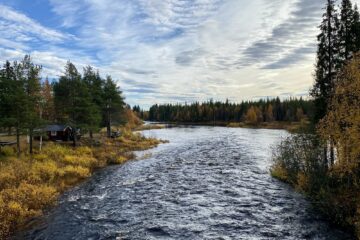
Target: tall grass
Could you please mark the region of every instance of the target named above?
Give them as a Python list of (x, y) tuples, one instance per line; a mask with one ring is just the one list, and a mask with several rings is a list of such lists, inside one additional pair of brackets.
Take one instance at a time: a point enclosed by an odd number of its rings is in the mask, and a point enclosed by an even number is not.
[(29, 218), (41, 216), (44, 210), (54, 205), (59, 194), (66, 189), (78, 183), (84, 179), (90, 176), (95, 169), (111, 164), (120, 164), (134, 157), (131, 151), (147, 149), (155, 146), (159, 144), (159, 140), (146, 138), (138, 134), (134, 134), (129, 130), (124, 130), (122, 136), (117, 139), (112, 139), (100, 138), (100, 146), (96, 147), (83, 146), (76, 148), (52, 143), (48, 143), (43, 149), (44, 150), (33, 155), (22, 154), (18, 159), (14, 150), (9, 147), (2, 148), (0, 152), (0, 239), (5, 239), (9, 237), (11, 233), (23, 225)]

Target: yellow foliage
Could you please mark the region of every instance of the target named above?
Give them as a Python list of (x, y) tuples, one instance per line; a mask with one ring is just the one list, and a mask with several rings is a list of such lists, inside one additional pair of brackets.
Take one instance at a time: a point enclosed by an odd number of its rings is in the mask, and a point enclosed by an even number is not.
[(0, 192), (0, 240), (8, 237), (9, 233), (15, 229), (18, 225), (24, 223), (28, 218), (37, 216), (41, 215), (43, 209), (48, 207), (52, 205), (58, 194), (55, 188), (45, 185), (33, 185), (25, 183), (21, 183), (19, 187), (12, 189), (5, 189)]
[(76, 177), (81, 179), (84, 178), (88, 177), (90, 174), (90, 170), (88, 168), (80, 166), (73, 166), (69, 165), (63, 168), (64, 174), (64, 176), (69, 177)]
[(1, 155), (4, 156), (8, 157), (12, 156), (15, 156), (16, 154), (15, 150), (14, 149), (14, 148), (7, 146), (3, 147), (1, 147), (0, 150), (0, 157)]
[(121, 164), (129, 160), (127, 157), (123, 156), (117, 156), (119, 157), (110, 160), (109, 163), (112, 164)]
[(309, 185), (309, 180), (307, 175), (302, 172), (301, 172), (297, 174), (299, 175), (298, 176), (296, 186), (297, 190), (304, 192), (307, 192)]
[(360, 130), (359, 126), (360, 118), (360, 73), (359, 69), (360, 61), (360, 55), (356, 55), (344, 68), (339, 75), (336, 85), (335, 93), (330, 104), (330, 109), (331, 109), (319, 125), (319, 131), (325, 141), (333, 141), (336, 146), (338, 157), (334, 170), (339, 172), (342, 176), (348, 174), (355, 176), (358, 171), (358, 167), (360, 156)]
[(147, 149), (158, 145), (161, 141), (154, 139), (148, 139), (137, 133), (135, 134), (129, 129), (122, 129), (123, 135), (117, 139), (112, 139), (102, 138), (102, 147), (92, 147), (82, 146), (77, 148), (73, 148), (63, 145), (48, 142), (41, 152), (30, 156), (21, 154), (20, 158), (14, 157), (15, 153), (10, 151), (8, 148), (3, 148), (1, 154), (4, 161), (0, 161), (0, 239), (4, 239), (21, 224), (31, 217), (37, 216), (42, 214), (42, 210), (54, 204), (59, 193), (68, 187), (73, 185), (90, 176), (94, 169), (109, 164), (120, 164), (134, 157), (129, 152), (133, 150), (138, 150)]
[(279, 164), (276, 164), (271, 167), (270, 172), (272, 176), (273, 177), (285, 182), (289, 181), (288, 180), (288, 176), (287, 171), (283, 166)]
[(245, 117), (246, 122), (250, 123), (251, 124), (256, 124), (258, 122), (257, 109), (255, 107), (251, 106), (248, 110)]
[(61, 175), (59, 169), (58, 165), (53, 161), (47, 161), (43, 162), (35, 162), (32, 166), (30, 173), (29, 180), (27, 180), (31, 183), (41, 183), (45, 182), (49, 183), (53, 183), (55, 179)]

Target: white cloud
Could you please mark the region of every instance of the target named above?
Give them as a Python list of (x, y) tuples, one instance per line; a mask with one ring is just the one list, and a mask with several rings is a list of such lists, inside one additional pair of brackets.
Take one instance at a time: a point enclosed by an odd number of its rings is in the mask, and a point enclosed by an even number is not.
[(15, 37), (17, 42), (24, 42), (29, 41), (36, 37), (43, 40), (52, 41), (61, 41), (72, 37), (68, 34), (64, 34), (58, 31), (51, 29), (45, 27), (40, 24), (32, 19), (21, 13), (12, 9), (12, 8), (0, 4), (0, 32), (2, 33), (2, 37), (6, 36), (10, 38), (11, 37)]
[[(7, 52), (8, 56), (17, 56), (18, 52), (32, 52), (34, 59), (45, 62), (47, 74), (58, 75), (61, 71), (64, 63), (69, 59), (79, 64), (79, 69), (86, 64), (96, 65), (104, 74), (112, 74), (124, 90), (129, 103), (147, 106), (156, 103), (229, 98), (234, 101), (262, 96), (274, 96), (286, 93), (303, 94), (311, 86), (317, 30), (325, 1), (303, 0), (179, 0), (79, 0), (75, 1), (49, 0), (53, 13), (60, 18), (62, 31), (47, 28), (27, 16), (7, 7), (0, 5), (0, 11), (7, 12), (7, 17), (0, 18), (0, 43), (18, 51)], [(50, 42), (45, 49), (34, 49), (33, 38)], [(10, 24), (10, 31), (5, 32), (6, 24)], [(75, 35), (64, 33), (64, 28)], [(17, 39), (11, 44), (10, 38)]]

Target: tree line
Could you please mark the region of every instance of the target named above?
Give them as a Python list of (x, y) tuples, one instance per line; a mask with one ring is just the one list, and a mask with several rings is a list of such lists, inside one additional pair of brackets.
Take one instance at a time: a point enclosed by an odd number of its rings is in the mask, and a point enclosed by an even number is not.
[(240, 103), (230, 103), (228, 100), (224, 102), (210, 100), (206, 102), (200, 103), (196, 102), (191, 104), (175, 104), (153, 105), (147, 113), (140, 110), (140, 107), (134, 106), (133, 110), (139, 113), (143, 117), (148, 120), (153, 121), (178, 122), (192, 122), (196, 123), (213, 122), (246, 122), (252, 124), (258, 124), (263, 122), (284, 121), (292, 122), (299, 121), (312, 117), (313, 105), (311, 101), (304, 100), (301, 98), (292, 98), (281, 101), (279, 97), (278, 98), (270, 99), (254, 101), (244, 101)]
[[(121, 120), (122, 111), (125, 105), (124, 98), (120, 89), (109, 75), (105, 78), (101, 77), (99, 72), (90, 66), (85, 67), (82, 75), (77, 69), (74, 64), (68, 61), (62, 74), (56, 82), (50, 83), (48, 79), (42, 80), (41, 74), (42, 70), (41, 66), (34, 64), (30, 56), (26, 55), (21, 61), (6, 61), (0, 71), (0, 128), (6, 129), (10, 132), (15, 129), (17, 141), (17, 147), (18, 155), (20, 152), (20, 135), (25, 134), (29, 136), (29, 149), (32, 154), (32, 143), (35, 130), (42, 127), (47, 123), (58, 123), (70, 125), (74, 132), (78, 129), (89, 132), (92, 138), (92, 132), (97, 130), (105, 126), (109, 137), (112, 122)], [(73, 133), (73, 143), (76, 147), (76, 132)]]
[(277, 146), (274, 151), (272, 173), (276, 177), (291, 184), (308, 195), (323, 213), (336, 223), (353, 229), (359, 239), (360, 237), (360, 228), (358, 222), (360, 218), (360, 214), (358, 210), (360, 206), (360, 198), (358, 194), (360, 190), (360, 46), (360, 20), (357, 6), (353, 6), (351, 0), (342, 0), (340, 6), (336, 6), (335, 0), (327, 0), (324, 14), (319, 28), (317, 58), (315, 68), (315, 82), (310, 92), (314, 100), (314, 116), (313, 121), (316, 126), (312, 131), (299, 134), (291, 135)]

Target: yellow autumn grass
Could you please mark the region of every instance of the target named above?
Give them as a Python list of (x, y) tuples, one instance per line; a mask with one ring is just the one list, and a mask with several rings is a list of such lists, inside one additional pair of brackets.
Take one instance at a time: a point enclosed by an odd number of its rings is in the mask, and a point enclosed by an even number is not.
[(101, 146), (95, 147), (82, 146), (75, 148), (59, 144), (49, 143), (44, 147), (42, 152), (36, 153), (32, 156), (23, 153), (18, 159), (14, 150), (9, 147), (2, 148), (0, 154), (0, 239), (5, 239), (9, 237), (11, 233), (20, 227), (30, 218), (42, 215), (44, 209), (48, 208), (54, 205), (59, 194), (66, 189), (78, 183), (82, 180), (90, 176), (95, 169), (111, 164), (121, 164), (134, 157), (130, 151), (148, 149), (157, 145), (162, 141), (146, 138), (129, 130), (123, 129), (123, 135), (117, 139), (112, 139), (100, 138)]

